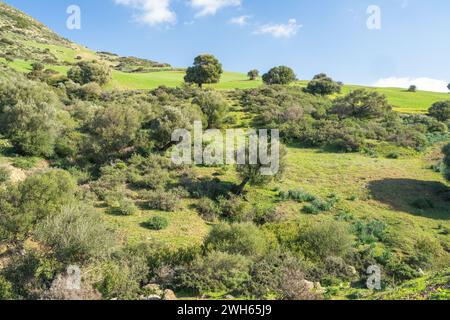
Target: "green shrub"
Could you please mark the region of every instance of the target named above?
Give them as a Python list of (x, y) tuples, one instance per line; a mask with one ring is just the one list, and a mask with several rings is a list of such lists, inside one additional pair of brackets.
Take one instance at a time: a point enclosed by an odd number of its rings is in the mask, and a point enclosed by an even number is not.
[(27, 158), (22, 157), (18, 158), (14, 158), (12, 162), (12, 165), (17, 168), (25, 170), (29, 170), (34, 168), (37, 164), (37, 159), (35, 158)]
[(126, 198), (119, 200), (119, 205), (116, 209), (115, 207), (114, 210), (117, 214), (126, 216), (130, 216), (136, 214), (138, 211), (138, 209), (133, 200)]
[(155, 191), (151, 191), (147, 192), (144, 196), (147, 202), (148, 208), (155, 210), (159, 210), (169, 212), (176, 211), (180, 207), (180, 203), (181, 199), (180, 192), (177, 190), (164, 191), (162, 190), (157, 190)]
[(101, 293), (104, 299), (135, 300), (139, 299), (142, 284), (148, 282), (148, 269), (146, 257), (132, 250), (125, 250), (114, 254), (112, 258), (102, 263), (99, 269), (97, 278), (101, 278), (95, 284), (95, 288)]
[(281, 191), (279, 194), (279, 198), (282, 200), (293, 200), (301, 203), (306, 202), (311, 202), (316, 200), (315, 196), (305, 192), (301, 190), (291, 190), (287, 192), (288, 193)]
[(224, 196), (219, 197), (218, 202), (221, 213), (223, 217), (233, 222), (240, 222), (252, 220), (248, 218), (249, 210), (246, 202), (240, 196), (232, 195), (228, 196), (230, 197), (222, 197)]
[(0, 168), (0, 184), (7, 182), (10, 178), (10, 171), (8, 169), (1, 167)]
[(209, 222), (213, 222), (217, 219), (220, 214), (220, 210), (217, 204), (212, 200), (204, 197), (200, 199), (197, 203), (196, 207), (198, 212), (203, 219)]
[(100, 215), (91, 207), (78, 204), (64, 207), (58, 212), (39, 223), (36, 229), (36, 237), (44, 244), (50, 247), (61, 261), (72, 263), (82, 263), (94, 258), (105, 257), (113, 250), (115, 243), (115, 235), (104, 223)]
[(91, 82), (95, 82), (101, 85), (106, 84), (110, 80), (111, 76), (111, 71), (109, 67), (105, 64), (99, 63), (94, 61), (90, 62), (85, 61), (81, 61), (74, 67), (69, 70), (67, 74), (68, 78), (77, 83), (83, 85)]
[(166, 229), (169, 225), (169, 222), (167, 218), (160, 216), (157, 216), (150, 218), (148, 221), (143, 224), (144, 227), (148, 229), (158, 231)]
[(353, 244), (353, 240), (348, 227), (345, 223), (332, 221), (327, 221), (325, 222), (316, 222), (301, 230), (298, 239), (299, 244), (306, 255), (312, 259), (324, 259), (329, 256), (342, 257), (346, 255), (350, 250)]
[(334, 207), (339, 200), (335, 197), (331, 197), (326, 200), (318, 199), (314, 200), (310, 205), (305, 206), (302, 210), (304, 213), (311, 214), (317, 214), (321, 212), (324, 212), (329, 211), (334, 208)]
[(194, 291), (199, 294), (204, 293), (239, 294), (245, 290), (248, 282), (251, 278), (250, 274), (251, 260), (243, 256), (220, 252), (210, 252), (206, 257), (199, 257), (193, 261), (190, 265), (186, 267), (179, 273), (178, 280), (182, 288)]
[(222, 223), (213, 227), (205, 241), (204, 245), (208, 250), (226, 252), (234, 254), (240, 254), (246, 256), (261, 257), (268, 251), (268, 242), (263, 232), (257, 227), (253, 223), (228, 224)]
[(445, 122), (446, 121), (450, 119), (450, 100), (448, 101), (442, 101), (434, 103), (430, 109), (429, 110), (429, 114), (430, 116), (435, 118), (439, 121)]
[(386, 232), (387, 226), (385, 222), (373, 220), (365, 224), (361, 221), (357, 221), (354, 227), (354, 230), (357, 236), (360, 243), (366, 244), (370, 244), (379, 241), (384, 241), (386, 237)]

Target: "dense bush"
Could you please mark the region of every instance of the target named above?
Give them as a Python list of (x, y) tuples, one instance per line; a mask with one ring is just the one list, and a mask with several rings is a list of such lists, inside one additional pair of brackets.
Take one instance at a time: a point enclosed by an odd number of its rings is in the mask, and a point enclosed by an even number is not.
[(369, 119), (382, 117), (384, 115), (392, 109), (385, 96), (376, 92), (372, 92), (362, 89), (360, 90), (356, 90), (343, 97), (338, 97), (335, 101), (331, 112), (335, 114), (342, 119), (349, 117), (364, 119)]
[(209, 222), (213, 222), (217, 219), (220, 214), (220, 209), (218, 205), (213, 200), (204, 197), (199, 200), (196, 205), (197, 210), (201, 217), (205, 220)]
[(113, 156), (116, 156), (122, 152), (127, 147), (132, 147), (132, 142), (136, 136), (137, 132), (140, 127), (140, 121), (139, 114), (136, 110), (125, 105), (112, 104), (102, 109), (98, 110), (94, 117), (92, 122), (89, 127), (93, 137), (92, 146), (93, 151), (99, 161), (105, 160)]
[(59, 261), (63, 261), (69, 263), (81, 263), (86, 262), (91, 259), (108, 256), (114, 248), (115, 244), (115, 236), (104, 223), (100, 215), (92, 207), (77, 204), (64, 207), (58, 212), (48, 217), (39, 223), (36, 229), (36, 236), (39, 241), (52, 249)]
[(1, 167), (0, 168), (0, 184), (2, 184), (6, 182), (10, 179), (10, 173), (8, 169)]
[(257, 227), (251, 223), (231, 224), (231, 225), (223, 223), (213, 227), (205, 241), (205, 249), (212, 251), (216, 251), (227, 252), (233, 254), (240, 254), (246, 256), (257, 257), (261, 257), (268, 251), (268, 242), (263, 232)]
[(12, 78), (0, 79), (0, 132), (10, 139), (17, 151), (26, 155), (37, 156), (51, 156), (54, 152), (54, 148), (60, 129), (60, 125), (58, 121), (58, 115), (60, 104), (56, 96), (46, 85), (27, 80), (20, 77)]
[(64, 206), (74, 201), (77, 188), (71, 176), (66, 172), (58, 170), (51, 170), (46, 172), (40, 173), (30, 176), (25, 180), (16, 186), (11, 186), (6, 190), (0, 190), (0, 225), (6, 233), (3, 237), (10, 238), (14, 238), (26, 236), (31, 229), (36, 223), (49, 216), (58, 212)]
[(154, 216), (144, 223), (143, 226), (148, 229), (158, 231), (165, 229), (169, 226), (169, 222), (167, 218), (160, 216)]
[(150, 191), (145, 193), (144, 197), (147, 202), (149, 208), (151, 209), (165, 211), (169, 212), (176, 211), (179, 207), (182, 193), (180, 193), (181, 191), (176, 189), (176, 190), (167, 191), (161, 190)]
[(313, 94), (324, 95), (330, 95), (336, 93), (340, 93), (342, 88), (342, 83), (335, 82), (329, 77), (325, 74), (318, 74), (309, 82), (307, 86), (306, 91)]
[(203, 257), (199, 257), (186, 267), (179, 274), (179, 280), (181, 287), (192, 290), (197, 293), (211, 293), (238, 294), (243, 292), (247, 288), (247, 283), (251, 278), (250, 274), (251, 260), (241, 255), (236, 255), (220, 252), (212, 252)]
[(295, 258), (288, 252), (273, 251), (257, 262), (252, 267), (251, 275), (252, 279), (249, 285), (249, 294), (259, 299), (269, 299), (275, 297), (278, 299), (309, 300), (316, 299), (317, 295), (312, 292), (306, 287), (302, 263)]
[(331, 222), (328, 221), (324, 222), (319, 222), (311, 224), (301, 231), (298, 237), (298, 241), (306, 255), (312, 260), (319, 259), (324, 259), (329, 256), (342, 257), (349, 253), (353, 243), (352, 237), (346, 224), (338, 222)]
[(199, 106), (206, 118), (209, 130), (211, 128), (221, 128), (228, 110), (228, 104), (224, 97), (223, 97), (221, 93), (214, 91), (202, 91), (194, 98), (193, 103)]
[(115, 253), (113, 257), (101, 264), (98, 273), (97, 278), (101, 278), (95, 282), (95, 288), (101, 293), (104, 299), (116, 299), (123, 300), (138, 299), (142, 291), (141, 286), (148, 278), (148, 274), (149, 272), (147, 264), (146, 257), (138, 253), (134, 250), (130, 250), (126, 249)]
[(434, 103), (430, 109), (429, 110), (429, 115), (434, 118), (435, 118), (440, 121), (444, 122), (450, 120), (450, 100), (448, 101), (442, 101)]
[(111, 76), (111, 71), (109, 67), (105, 64), (93, 61), (91, 62), (85, 61), (80, 62), (74, 67), (69, 70), (67, 74), (68, 78), (76, 83), (83, 85), (91, 82), (95, 82), (101, 85), (105, 84), (110, 80)]

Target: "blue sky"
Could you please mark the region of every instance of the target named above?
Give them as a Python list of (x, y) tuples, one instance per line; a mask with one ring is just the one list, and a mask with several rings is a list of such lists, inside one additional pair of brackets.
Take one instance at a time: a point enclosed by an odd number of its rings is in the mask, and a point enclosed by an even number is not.
[[(276, 65), (286, 65), (292, 67), (300, 79), (308, 79), (320, 72), (326, 72), (336, 79), (348, 83), (405, 86), (415, 83), (420, 89), (445, 90), (445, 83), (450, 82), (450, 15), (450, 1), (446, 0), (234, 0), (37, 0), (30, 1), (15, 0), (4, 1), (22, 10), (44, 23), (61, 35), (95, 50), (111, 51), (123, 55), (132, 55), (169, 63), (179, 67), (189, 66), (197, 54), (207, 52), (216, 55), (222, 62), (226, 70), (243, 72), (256, 68), (263, 72)], [(66, 27), (67, 7), (73, 4), (81, 8), (81, 30), (70, 30)], [(371, 30), (367, 27), (368, 14), (367, 10), (371, 4), (380, 7), (381, 29)]]

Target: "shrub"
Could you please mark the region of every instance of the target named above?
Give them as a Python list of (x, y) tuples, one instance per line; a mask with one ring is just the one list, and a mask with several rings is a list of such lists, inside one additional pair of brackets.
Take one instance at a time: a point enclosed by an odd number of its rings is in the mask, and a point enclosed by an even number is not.
[(165, 211), (169, 212), (176, 211), (179, 207), (181, 198), (179, 190), (164, 191), (162, 190), (157, 190), (155, 191), (151, 191), (147, 192), (144, 196), (150, 209)]
[(299, 244), (306, 255), (312, 259), (324, 259), (329, 256), (342, 257), (346, 255), (350, 250), (353, 244), (353, 240), (346, 224), (340, 222), (328, 221), (326, 222), (317, 222), (310, 225), (300, 232), (298, 239)]
[(204, 245), (208, 250), (226, 252), (234, 254), (240, 254), (246, 256), (261, 257), (268, 251), (268, 242), (263, 232), (252, 223), (228, 224), (223, 223), (213, 227), (205, 241)]
[(386, 230), (387, 226), (384, 222), (380, 221), (373, 220), (365, 224), (361, 221), (357, 221), (354, 227), (354, 230), (358, 238), (359, 242), (365, 244), (369, 244), (373, 243), (377, 241), (384, 241), (386, 237)]
[(305, 206), (302, 210), (304, 213), (313, 214), (317, 214), (321, 212), (324, 212), (329, 211), (334, 208), (334, 207), (338, 201), (339, 200), (335, 197), (331, 197), (325, 200), (320, 199), (316, 199), (309, 205)]
[(335, 82), (329, 77), (325, 74), (319, 74), (314, 77), (312, 81), (309, 82), (307, 86), (306, 91), (312, 94), (324, 95), (328, 95), (336, 93), (340, 93), (342, 88), (342, 83), (336, 82)]
[(1, 167), (0, 168), (0, 184), (2, 184), (6, 182), (10, 179), (10, 173), (8, 169)]
[(305, 282), (302, 262), (293, 257), (289, 252), (285, 252), (273, 251), (257, 262), (253, 265), (251, 273), (252, 279), (249, 283), (249, 294), (258, 299), (273, 299), (273, 295), (280, 299), (284, 299), (289, 300), (293, 299), (304, 300), (312, 300), (318, 297), (306, 287)]
[(149, 271), (147, 264), (146, 257), (138, 253), (134, 250), (130, 250), (126, 249), (114, 254), (114, 256), (100, 265), (100, 269), (98, 272), (98, 278), (101, 278), (95, 284), (95, 288), (101, 293), (104, 299), (109, 299), (132, 300), (138, 299), (141, 292), (141, 285), (147, 281)]
[(311, 202), (317, 199), (316, 198), (315, 196), (305, 192), (302, 190), (288, 190), (290, 191), (286, 192), (281, 191), (278, 196), (282, 200), (293, 200), (301, 203), (306, 202)]
[(221, 215), (225, 218), (231, 221), (236, 222), (249, 221), (248, 213), (249, 215), (249, 210), (246, 202), (239, 196), (234, 195), (230, 195), (227, 199), (227, 197), (220, 196), (218, 200), (218, 204), (221, 212)]
[(74, 67), (69, 70), (67, 74), (68, 78), (76, 83), (83, 85), (91, 82), (95, 82), (101, 85), (106, 84), (110, 80), (111, 76), (111, 71), (109, 67), (105, 64), (99, 63), (94, 61), (90, 62), (85, 61), (81, 61)]
[(331, 113), (337, 114), (342, 119), (350, 117), (365, 119), (369, 119), (378, 118), (390, 112), (392, 108), (389, 104), (387, 98), (383, 95), (376, 92), (370, 92), (363, 89), (353, 91), (344, 97), (340, 97), (335, 100)]
[(137, 213), (138, 211), (138, 209), (133, 200), (126, 198), (119, 200), (119, 205), (116, 209), (115, 207), (114, 210), (117, 214), (127, 216), (133, 215)]
[(208, 125), (208, 128), (221, 128), (225, 118), (227, 112), (229, 107), (227, 102), (220, 92), (212, 91), (202, 91), (193, 99), (193, 104), (198, 105), (206, 117)]
[(20, 157), (18, 158), (14, 158), (12, 162), (12, 165), (17, 168), (25, 170), (29, 170), (34, 168), (35, 167), (37, 163), (37, 159), (35, 158), (28, 158)]
[(217, 219), (220, 214), (220, 210), (217, 204), (212, 200), (204, 197), (200, 199), (197, 203), (196, 207), (198, 212), (203, 219), (209, 222), (213, 222)]
[(220, 252), (210, 252), (206, 257), (199, 257), (193, 261), (190, 265), (184, 268), (179, 274), (179, 281), (182, 288), (192, 290), (198, 293), (221, 293), (238, 294), (242, 292), (246, 289), (247, 282), (251, 279), (250, 274), (251, 260), (243, 256)]
[(160, 216), (156, 216), (154, 217), (153, 217), (143, 224), (144, 227), (148, 229), (158, 231), (166, 229), (169, 225), (169, 222), (167, 218)]
[(51, 248), (59, 259), (68, 263), (83, 263), (90, 259), (108, 256), (114, 247), (115, 243), (115, 236), (104, 223), (100, 215), (96, 212), (94, 208), (84, 205), (77, 204), (64, 207), (60, 211), (40, 222), (36, 229), (36, 238)]
[(450, 100), (448, 101), (442, 101), (434, 103), (430, 109), (429, 110), (429, 115), (434, 118), (435, 118), (440, 121), (444, 122), (450, 120)]

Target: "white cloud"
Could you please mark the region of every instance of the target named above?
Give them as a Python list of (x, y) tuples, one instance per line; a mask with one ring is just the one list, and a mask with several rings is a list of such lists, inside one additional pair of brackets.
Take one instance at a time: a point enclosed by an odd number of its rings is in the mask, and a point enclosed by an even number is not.
[(248, 15), (242, 15), (244, 16), (235, 17), (229, 20), (229, 23), (232, 24), (240, 26), (244, 26), (248, 24), (248, 20), (252, 17)]
[(196, 16), (200, 17), (203, 16), (214, 15), (220, 10), (226, 7), (236, 7), (241, 6), (242, 0), (190, 0), (190, 6), (199, 11)]
[(175, 12), (170, 9), (170, 4), (171, 0), (115, 0), (116, 3), (122, 5), (131, 7), (138, 11), (137, 19), (141, 22), (154, 26), (160, 24), (168, 23), (172, 24), (176, 22), (176, 16)]
[(423, 77), (419, 78), (399, 77), (392, 77), (388, 78), (383, 78), (377, 81), (374, 85), (376, 87), (385, 87), (404, 88), (408, 88), (412, 85), (416, 85), (419, 90), (437, 92), (448, 92), (447, 87), (448, 83), (447, 81), (434, 79)]
[(255, 30), (254, 34), (269, 34), (276, 38), (289, 38), (296, 35), (298, 31), (302, 26), (297, 23), (296, 19), (290, 19), (287, 24), (268, 24), (261, 26), (256, 30)]

